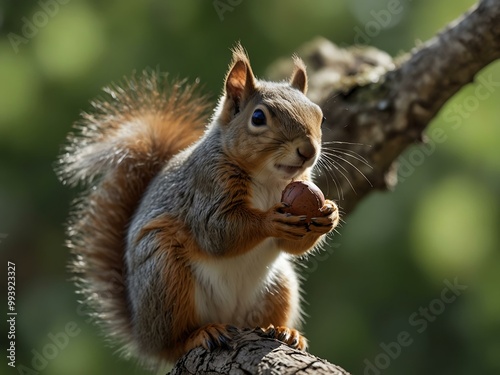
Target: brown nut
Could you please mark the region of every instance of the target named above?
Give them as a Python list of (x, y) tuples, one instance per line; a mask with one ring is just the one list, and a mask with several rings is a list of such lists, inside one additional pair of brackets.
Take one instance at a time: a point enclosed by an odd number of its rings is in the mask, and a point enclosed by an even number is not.
[(303, 215), (307, 216), (307, 223), (311, 223), (311, 218), (324, 216), (323, 215), (320, 210), (323, 206), (325, 202), (324, 196), (321, 190), (313, 183), (309, 181), (294, 181), (286, 186), (282, 193), (281, 201), (289, 205), (289, 207), (284, 208), (282, 212), (299, 216)]

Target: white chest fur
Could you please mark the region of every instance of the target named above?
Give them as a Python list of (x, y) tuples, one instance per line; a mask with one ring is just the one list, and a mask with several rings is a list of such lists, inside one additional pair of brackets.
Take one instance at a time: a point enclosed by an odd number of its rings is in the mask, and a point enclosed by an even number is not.
[(252, 188), (252, 192), (251, 205), (255, 208), (266, 211), (281, 201), (281, 197), (282, 191), (285, 187), (288, 181), (274, 181), (270, 178), (261, 183), (259, 182), (253, 184)]
[[(220, 258), (193, 265), (193, 271), (198, 282), (196, 288), (195, 297), (198, 316), (204, 323), (217, 322), (230, 323), (235, 325), (253, 327), (259, 324), (258, 317), (261, 313), (258, 308), (263, 308), (263, 304), (259, 303), (267, 291), (266, 287), (273, 282), (277, 269), (288, 274), (293, 273), (287, 254), (281, 252), (273, 238), (268, 238), (246, 253), (240, 256), (229, 258)], [(260, 210), (266, 211), (280, 201), (282, 187), (260, 184), (253, 186), (251, 205)], [(292, 277), (292, 285), (296, 282), (294, 273)]]
[(288, 262), (286, 254), (280, 254), (272, 239), (267, 239), (246, 254), (237, 257), (226, 259), (219, 258), (208, 262), (198, 263), (192, 268), (198, 282), (195, 291), (195, 297), (198, 316), (204, 323), (217, 322), (229, 323), (240, 326), (257, 325), (252, 316), (255, 312), (259, 316), (257, 309), (265, 291), (266, 285), (272, 282), (276, 268), (281, 263)]

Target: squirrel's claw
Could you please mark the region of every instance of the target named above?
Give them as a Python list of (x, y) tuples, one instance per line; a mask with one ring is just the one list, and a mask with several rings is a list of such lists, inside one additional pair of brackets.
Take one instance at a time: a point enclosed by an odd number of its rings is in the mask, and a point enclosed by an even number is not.
[(331, 214), (337, 210), (336, 206), (332, 203), (334, 202), (327, 201), (320, 209), (319, 211), (324, 215), (327, 216)]
[(239, 332), (239, 328), (226, 324), (209, 324), (202, 327), (195, 331), (188, 339), (185, 346), (185, 350), (188, 351), (196, 347), (201, 346), (205, 348), (206, 350), (211, 351), (219, 347), (228, 349), (232, 349), (233, 345), (233, 339)]
[(294, 215), (287, 213), (283, 213), (282, 209), (289, 207), (289, 204), (281, 202), (274, 205), (268, 212), (267, 217), (269, 221), (267, 223), (270, 229), (269, 235), (272, 237), (294, 240), (300, 239), (306, 235), (307, 231), (307, 223), (306, 225), (307, 217), (304, 215)]
[(324, 205), (320, 210), (325, 216), (315, 217), (311, 219), (311, 224), (309, 227), (310, 231), (323, 234), (331, 231), (338, 224), (339, 218), (338, 208), (334, 202), (329, 200), (326, 200)]
[(288, 345), (293, 348), (301, 350), (307, 350), (307, 341), (305, 337), (301, 335), (299, 331), (295, 329), (283, 326), (275, 326), (271, 325), (263, 330), (263, 334), (268, 337), (278, 340)]

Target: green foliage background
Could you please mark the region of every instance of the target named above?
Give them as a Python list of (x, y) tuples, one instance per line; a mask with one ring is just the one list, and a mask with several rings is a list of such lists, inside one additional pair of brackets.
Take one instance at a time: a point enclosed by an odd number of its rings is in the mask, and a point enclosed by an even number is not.
[[(51, 358), (40, 373), (58, 375), (76, 374), (143, 373), (133, 362), (123, 361), (107, 346), (79, 308), (66, 266), (69, 258), (64, 242), (63, 226), (71, 200), (77, 193), (59, 184), (52, 168), (71, 125), (104, 85), (147, 67), (157, 67), (178, 77), (199, 78), (216, 100), (230, 56), (229, 47), (240, 39), (250, 54), (255, 73), (263, 78), (266, 66), (279, 57), (291, 55), (301, 44), (320, 34), (343, 46), (363, 41), (396, 55), (429, 38), (475, 3), (471, 0), (454, 1), (400, 0), (401, 13), (391, 15), (388, 26), (375, 19), (396, 0), (310, 1), (168, 1), (64, 0), (44, 20), (42, 4), (55, 3), (50, 0), (18, 2), (4, 0), (0, 5), (0, 221), (1, 295), (6, 297), (7, 261), (15, 262), (17, 282), (16, 362), (32, 369), (35, 353), (48, 353)], [(358, 374), (500, 374), (500, 152), (499, 99), (500, 65), (496, 62), (481, 73), (482, 80), (463, 89), (442, 111), (431, 127), (444, 133), (435, 150), (411, 149), (403, 156), (404, 180), (393, 193), (374, 193), (349, 216), (332, 239), (330, 251), (305, 262), (305, 310), (308, 315), (304, 331), (310, 341), (310, 351)], [(49, 334), (58, 335), (73, 321), (80, 332), (54, 353)], [(439, 302), (447, 280), (468, 286), (452, 303)], [(7, 324), (0, 324), (1, 373), (24, 373), (6, 365)], [(22, 38), (26, 20), (35, 20), (44, 25), (15, 47), (11, 42), (13, 32)], [(412, 343), (398, 351), (392, 344), (403, 331)], [(231, 9), (218, 14), (215, 4), (228, 4)], [(489, 80), (492, 84), (478, 97), (478, 88)], [(384, 353), (383, 345), (393, 348), (393, 358)], [(378, 366), (378, 370), (366, 368), (368, 362)], [(430, 308), (426, 318), (421, 308)], [(359, 30), (372, 35), (360, 37)], [(415, 312), (421, 324), (415, 325)], [(0, 311), (7, 311), (6, 301)]]

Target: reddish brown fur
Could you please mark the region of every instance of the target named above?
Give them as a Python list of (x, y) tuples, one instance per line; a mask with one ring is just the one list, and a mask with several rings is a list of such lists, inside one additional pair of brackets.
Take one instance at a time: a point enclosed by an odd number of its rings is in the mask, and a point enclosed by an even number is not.
[(292, 307), (290, 302), (291, 300), (290, 286), (288, 280), (281, 276), (271, 288), (271, 292), (267, 294), (264, 303), (266, 307), (265, 310), (266, 314), (262, 318), (261, 327), (267, 327), (266, 332), (271, 333), (271, 336), (284, 342), (291, 346), (304, 350), (307, 348), (307, 341), (298, 330), (285, 326), (289, 319)]
[[(149, 182), (172, 156), (192, 143), (201, 136), (206, 118), (207, 105), (204, 100), (195, 95), (195, 87), (176, 83), (169, 83), (154, 73), (145, 73), (141, 78), (128, 81), (129, 90), (109, 89), (110, 97), (108, 102), (93, 102), (97, 114), (85, 114), (83, 122), (76, 126), (81, 129), (80, 135), (70, 135), (70, 143), (61, 159), (60, 175), (64, 182), (75, 184), (81, 181), (95, 181), (86, 196), (77, 203), (68, 230), (69, 240), (68, 245), (76, 257), (71, 268), (78, 276), (78, 284), (86, 300), (94, 309), (106, 332), (123, 343), (127, 351), (136, 351), (130, 340), (132, 333), (125, 283), (126, 271), (123, 260), (125, 231), (132, 215)], [(115, 140), (120, 135), (120, 144)]]
[(163, 265), (161, 275), (164, 280), (165, 290), (165, 296), (157, 296), (167, 302), (173, 300), (178, 302), (173, 306), (166, 306), (165, 311), (172, 309), (172, 322), (170, 334), (176, 345), (164, 349), (160, 356), (167, 360), (175, 362), (185, 351), (184, 344), (193, 331), (198, 328), (197, 318), (195, 314), (193, 278), (189, 266), (194, 254), (199, 253), (193, 250), (195, 245), (183, 224), (177, 220), (166, 215), (162, 215), (145, 226), (138, 240), (150, 231), (157, 231), (156, 238), (160, 246), (154, 255), (157, 259), (156, 264)]
[(262, 320), (262, 328), (271, 325), (285, 325), (289, 318), (291, 306), (290, 303), (290, 293), (288, 281), (281, 276), (271, 288), (272, 292), (267, 294), (264, 303), (266, 307), (265, 311), (266, 313)]

